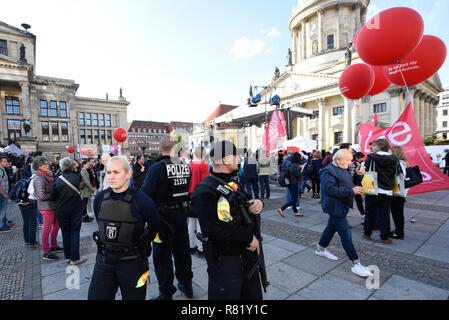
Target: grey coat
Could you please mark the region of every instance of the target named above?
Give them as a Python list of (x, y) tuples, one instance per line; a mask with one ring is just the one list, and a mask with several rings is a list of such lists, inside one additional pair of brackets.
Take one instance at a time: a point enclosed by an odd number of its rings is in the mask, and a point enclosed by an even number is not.
[(36, 172), (36, 177), (32, 180), (34, 189), (34, 195), (37, 201), (38, 210), (43, 211), (56, 210), (56, 203), (50, 200), (51, 198), (51, 189), (49, 180), (45, 176), (38, 172)]
[(89, 174), (87, 170), (83, 168), (81, 171), (81, 175), (83, 180), (85, 184), (85, 186), (84, 188), (80, 190), (82, 198), (89, 198), (93, 195), (94, 191), (94, 189), (90, 181), (90, 179)]

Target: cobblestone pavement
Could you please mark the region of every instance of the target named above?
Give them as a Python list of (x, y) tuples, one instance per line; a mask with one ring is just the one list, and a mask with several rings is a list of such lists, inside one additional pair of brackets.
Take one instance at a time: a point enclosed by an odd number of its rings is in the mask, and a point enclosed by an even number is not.
[[(298, 300), (305, 299), (340, 299), (343, 291), (346, 299), (449, 299), (449, 191), (409, 196), (406, 205), (406, 239), (402, 241), (394, 241), (394, 246), (384, 246), (378, 241), (367, 242), (361, 239), (360, 215), (351, 209), (348, 220), (353, 229), (353, 240), (363, 265), (375, 265), (380, 268), (382, 287), (378, 290), (366, 290), (364, 281), (350, 273), (349, 264), (337, 234), (331, 242), (329, 250), (339, 257), (339, 261), (335, 262), (314, 255), (314, 249), (326, 225), (327, 217), (321, 210), (321, 205), (307, 193), (301, 198), (301, 211), (306, 216), (302, 218), (293, 217), (289, 208), (285, 212), (288, 217), (282, 218), (274, 211), (283, 204), (285, 197), (284, 188), (272, 187), (272, 198), (265, 201), (265, 208), (262, 214), (262, 228), (267, 269), (271, 285), (265, 298), (274, 300), (283, 299)], [(22, 222), (21, 215), (15, 204), (9, 203), (8, 216), (17, 226), (12, 232), (0, 235), (0, 300), (67, 300), (76, 299), (85, 300), (95, 261), (96, 247), (91, 237), (92, 232), (96, 227), (95, 223), (83, 224), (81, 232), (80, 254), (89, 260), (80, 267), (81, 281), (79, 290), (70, 290), (65, 286), (67, 267), (63, 255), (59, 252), (60, 262), (44, 262), (41, 258), (41, 249), (34, 249), (24, 246), (21, 226)], [(193, 255), (192, 260), (195, 299), (207, 299), (207, 265), (204, 260)], [(154, 274), (154, 268), (150, 257), (151, 282), (147, 289), (147, 299), (157, 296), (157, 280)], [(173, 299), (185, 299), (181, 293), (177, 292)], [(410, 222), (414, 217), (415, 225)], [(117, 298), (121, 297), (118, 291)]]

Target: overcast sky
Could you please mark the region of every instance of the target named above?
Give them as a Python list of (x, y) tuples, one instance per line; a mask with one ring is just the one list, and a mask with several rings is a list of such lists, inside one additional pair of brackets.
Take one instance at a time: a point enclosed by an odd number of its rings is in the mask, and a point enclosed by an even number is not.
[[(107, 91), (111, 100), (119, 97), (119, 88), (123, 87), (123, 94), (131, 103), (128, 114), (128, 120), (178, 121), (201, 122), (221, 103), (237, 105), (245, 103), (250, 85), (266, 85), (271, 81), (276, 66), (283, 74), (285, 70), (287, 50), (292, 45), (288, 25), (292, 8), (298, 4), (296, 0), (91, 0), (69, 1), (65, 0), (23, 0), (8, 2), (8, 10), (0, 10), (0, 21), (18, 27), (25, 22), (31, 25), (30, 32), (37, 36), (37, 57), (36, 74), (75, 80), (80, 86), (76, 95), (99, 98), (105, 98)], [(449, 31), (447, 19), (449, 15), (449, 1), (411, 0), (371, 0), (369, 15), (394, 6), (408, 6), (420, 12), (425, 21), (425, 33), (440, 37), (447, 45), (449, 41)], [(449, 68), (447, 60), (439, 73), (444, 86), (449, 84)]]

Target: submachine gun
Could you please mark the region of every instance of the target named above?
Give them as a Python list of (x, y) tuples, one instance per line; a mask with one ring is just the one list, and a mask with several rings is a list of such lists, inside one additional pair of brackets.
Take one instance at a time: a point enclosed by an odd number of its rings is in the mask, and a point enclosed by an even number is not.
[[(262, 244), (263, 240), (261, 233), (261, 219), (260, 214), (255, 215), (248, 212), (250, 206), (248, 197), (243, 191), (233, 189), (230, 199), (231, 200), (237, 201), (239, 207), (242, 214), (245, 225), (250, 226), (253, 231), (254, 235), (259, 243), (259, 254), (256, 262), (247, 275), (247, 279), (251, 279), (255, 272), (258, 271), (260, 275), (261, 282), (264, 292), (267, 293), (267, 287), (271, 284), (267, 279), (266, 269)], [(211, 174), (209, 175), (224, 185), (228, 184), (222, 179)], [(235, 199), (231, 198), (235, 197)]]

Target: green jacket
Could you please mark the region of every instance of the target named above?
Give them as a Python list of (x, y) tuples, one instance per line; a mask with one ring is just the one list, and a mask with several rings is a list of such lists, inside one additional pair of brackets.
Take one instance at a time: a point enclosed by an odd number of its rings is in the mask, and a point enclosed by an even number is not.
[(81, 175), (83, 180), (85, 184), (85, 187), (82, 189), (80, 189), (81, 196), (84, 198), (89, 198), (93, 195), (94, 191), (94, 189), (90, 181), (89, 173), (88, 173), (86, 169), (83, 168), (81, 171)]

